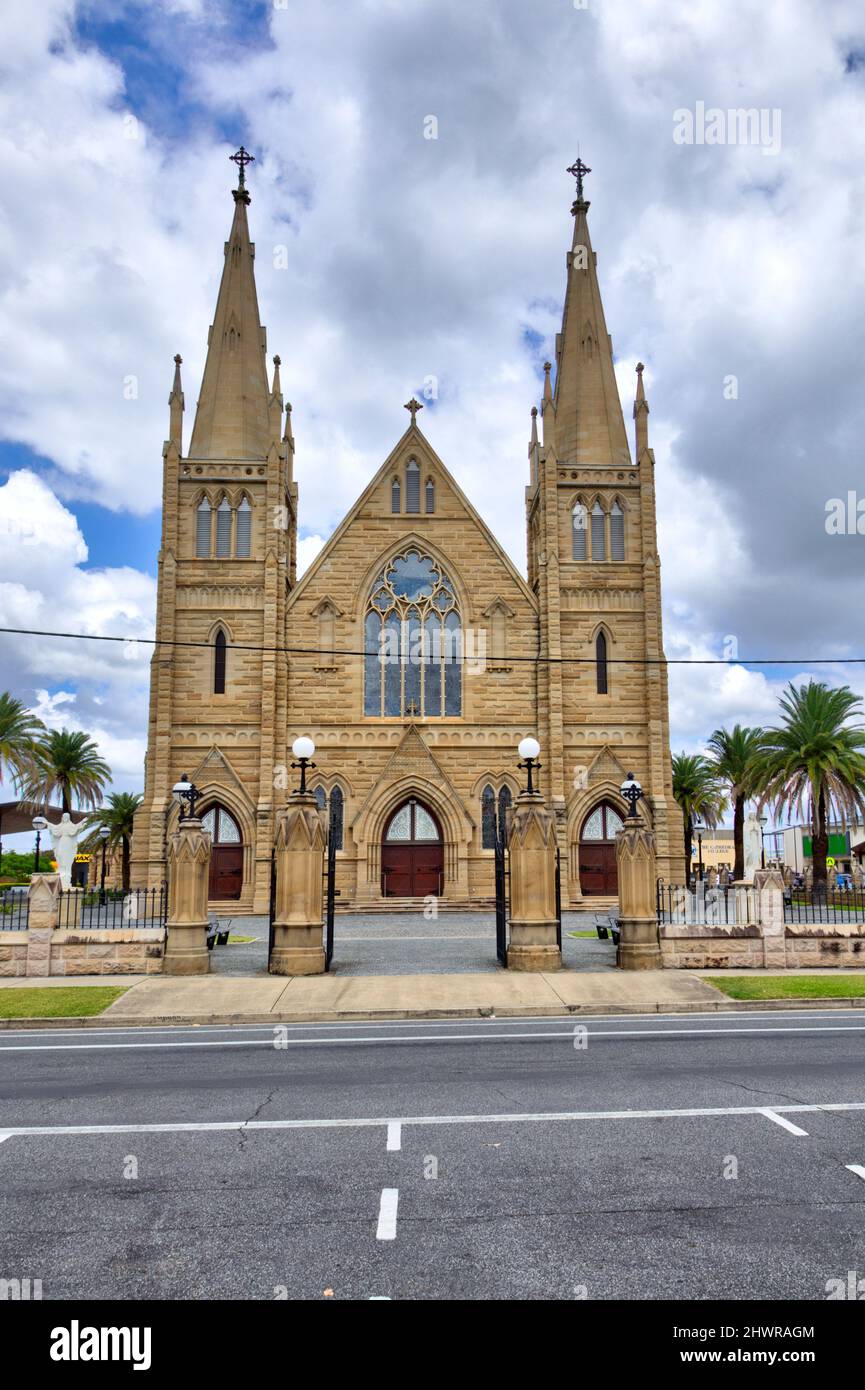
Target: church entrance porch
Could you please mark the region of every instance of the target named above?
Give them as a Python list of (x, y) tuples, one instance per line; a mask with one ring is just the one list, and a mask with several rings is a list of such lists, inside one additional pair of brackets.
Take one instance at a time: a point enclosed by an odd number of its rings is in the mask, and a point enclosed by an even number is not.
[(202, 817), (202, 826), (212, 835), (212, 843), (208, 890), (208, 899), (215, 901), (232, 901), (242, 897), (244, 852), (241, 834), (236, 821), (224, 807), (217, 805), (211, 807)]
[(386, 828), (381, 851), (381, 891), (384, 898), (423, 898), (443, 895), (444, 866), (443, 840), (438, 822), (430, 810), (414, 798), (410, 798), (392, 816)]
[(584, 897), (616, 897), (618, 893), (615, 835), (623, 826), (622, 818), (613, 806), (604, 802), (588, 815), (582, 827), (579, 845), (579, 870), (581, 891)]

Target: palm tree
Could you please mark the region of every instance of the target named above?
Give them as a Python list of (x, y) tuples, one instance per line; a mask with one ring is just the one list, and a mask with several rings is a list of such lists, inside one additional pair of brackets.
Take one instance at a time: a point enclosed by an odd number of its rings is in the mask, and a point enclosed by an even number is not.
[(73, 796), (81, 807), (92, 808), (101, 803), (105, 784), (110, 781), (111, 773), (108, 765), (99, 754), (97, 744), (84, 732), (64, 730), (49, 730), (34, 748), (34, 765), (25, 780), (27, 799), (44, 805), (50, 802), (52, 794), (59, 792), (63, 811), (71, 812)]
[(97, 831), (101, 828), (107, 828), (109, 833), (105, 841), (107, 850), (112, 850), (119, 844), (122, 848), (122, 887), (124, 892), (128, 892), (130, 887), (130, 842), (133, 831), (134, 815), (144, 799), (142, 794), (116, 793), (109, 796), (107, 805), (93, 812), (85, 822), (85, 831), (92, 831), (86, 842), (89, 850), (102, 843)]
[(23, 703), (7, 692), (1, 692), (0, 697), (0, 783), (4, 767), (10, 772), (13, 782), (19, 784), (25, 781), (32, 769), (35, 746), (40, 736), (45, 732), (43, 724), (27, 710)]
[(717, 765), (703, 755), (688, 755), (683, 752), (672, 757), (673, 794), (683, 813), (686, 874), (690, 877), (690, 872), (694, 819), (701, 818), (710, 828), (717, 825), (727, 806), (724, 786), (719, 775)]
[(716, 729), (707, 741), (718, 775), (729, 788), (734, 809), (734, 879), (741, 880), (744, 875), (744, 812), (746, 802), (763, 790), (755, 773), (755, 760), (763, 745), (763, 729), (742, 726), (737, 723), (729, 730), (723, 727)]
[(773, 802), (776, 817), (807, 814), (811, 824), (813, 881), (816, 892), (825, 894), (827, 878), (828, 820), (852, 821), (865, 815), (865, 725), (848, 723), (853, 714), (861, 714), (862, 700), (846, 686), (834, 688), (813, 680), (798, 688), (791, 681), (780, 700), (783, 718), (780, 727), (766, 729), (764, 748), (755, 761), (755, 771), (763, 787), (761, 802)]

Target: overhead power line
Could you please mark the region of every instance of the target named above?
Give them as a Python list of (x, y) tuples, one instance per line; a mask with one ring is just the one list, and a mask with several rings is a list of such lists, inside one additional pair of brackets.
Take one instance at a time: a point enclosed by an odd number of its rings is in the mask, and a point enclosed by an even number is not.
[[(644, 665), (799, 665), (840, 665), (865, 664), (865, 656), (849, 657), (829, 657), (757, 658), (740, 656), (715, 658), (614, 657), (606, 656), (607, 664)], [(158, 638), (147, 638), (128, 635), (103, 635), (8, 627), (0, 627), (0, 634), (33, 636), (90, 642), (111, 642), (123, 644), (207, 649), (212, 650), (212, 642)], [(369, 655), (379, 655), (380, 649), (333, 649), (227, 642), (227, 649), (276, 654), (365, 658)], [(497, 665), (519, 663), (554, 665), (583, 664), (596, 665), (595, 655), (562, 657), (497, 654), (494, 659)], [(472, 655), (452, 655), (449, 660), (473, 665), (483, 659), (482, 654)], [(398, 659), (411, 661), (412, 657), (403, 655)], [(421, 660), (429, 659), (427, 654), (421, 653)]]

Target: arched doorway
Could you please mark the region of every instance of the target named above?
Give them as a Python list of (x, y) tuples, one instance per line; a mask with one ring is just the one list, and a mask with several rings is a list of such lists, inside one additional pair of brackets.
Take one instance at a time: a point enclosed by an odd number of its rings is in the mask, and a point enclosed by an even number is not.
[(223, 806), (217, 805), (210, 808), (202, 817), (203, 828), (211, 832), (212, 842), (208, 895), (211, 900), (231, 900), (240, 898), (243, 884), (243, 850), (242, 837), (237, 822)]
[(615, 839), (617, 831), (623, 828), (623, 821), (618, 811), (610, 803), (604, 802), (594, 808), (585, 819), (581, 831), (579, 845), (579, 865), (580, 885), (583, 896), (617, 896), (618, 890)]
[(392, 816), (385, 830), (381, 854), (383, 896), (402, 897), (420, 897), (430, 895), (441, 895), (443, 888), (444, 855), (442, 834), (437, 820), (427, 808), (413, 798), (401, 806)]

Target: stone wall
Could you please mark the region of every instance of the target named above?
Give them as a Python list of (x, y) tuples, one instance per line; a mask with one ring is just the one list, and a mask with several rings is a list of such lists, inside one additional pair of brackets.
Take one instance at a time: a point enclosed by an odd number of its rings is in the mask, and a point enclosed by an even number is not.
[(162, 927), (132, 930), (51, 930), (0, 932), (0, 977), (86, 976), (161, 973), (163, 966), (165, 931)]
[(661, 947), (664, 967), (679, 969), (734, 969), (767, 968), (773, 969), (845, 967), (865, 967), (865, 924), (819, 925), (821, 924), (789, 924), (779, 932), (770, 926), (754, 925), (732, 927), (687, 925), (665, 925), (660, 928)]

